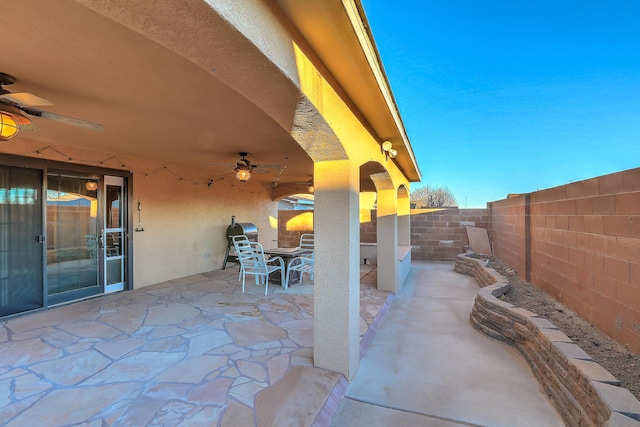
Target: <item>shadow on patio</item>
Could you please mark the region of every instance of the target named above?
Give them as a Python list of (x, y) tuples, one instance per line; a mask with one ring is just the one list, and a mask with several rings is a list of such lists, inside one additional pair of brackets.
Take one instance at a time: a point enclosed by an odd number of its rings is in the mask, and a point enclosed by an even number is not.
[[(90, 427), (125, 425), (201, 426), (278, 425), (296, 420), (296, 425), (329, 424), (334, 407), (330, 395), (335, 386), (347, 383), (339, 374), (313, 367), (313, 285), (294, 285), (285, 291), (279, 286), (270, 286), (269, 296), (264, 296), (264, 288), (249, 282), (243, 295), (236, 268), (195, 275), (131, 291), (109, 295), (6, 321), (0, 327), (0, 418), (9, 426), (37, 425), (42, 426), (80, 425)], [(376, 270), (364, 265), (361, 274), (361, 347), (370, 340), (377, 314), (383, 315), (393, 296), (376, 289)]]

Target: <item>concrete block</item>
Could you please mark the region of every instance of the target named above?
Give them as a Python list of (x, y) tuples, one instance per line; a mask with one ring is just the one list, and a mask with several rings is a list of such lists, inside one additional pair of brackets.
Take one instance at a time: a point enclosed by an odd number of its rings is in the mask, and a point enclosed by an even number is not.
[(594, 381), (619, 386), (620, 384), (619, 380), (616, 378), (599, 364), (593, 361), (576, 359), (571, 362), (570, 371), (575, 370), (577, 374), (584, 378), (587, 382)]
[(572, 359), (589, 360), (594, 360), (587, 353), (574, 343), (554, 342), (552, 346), (562, 357), (568, 360)]
[(508, 309), (509, 313), (514, 315), (525, 322), (527, 318), (535, 317), (537, 317), (538, 316), (534, 313), (525, 309), (517, 307), (516, 307)]
[(545, 341), (545, 343), (562, 342), (570, 343), (573, 342), (568, 336), (558, 329), (540, 328), (538, 332), (541, 339)]
[(528, 320), (533, 326), (542, 329), (558, 329), (553, 323), (546, 319), (537, 317), (530, 317)]
[(630, 418), (637, 421), (640, 421), (640, 401), (638, 401), (628, 389), (608, 384), (591, 381), (591, 385), (603, 403), (613, 412), (617, 412)]
[(609, 419), (604, 425), (604, 427), (640, 427), (640, 421), (634, 419), (620, 413), (614, 412)]

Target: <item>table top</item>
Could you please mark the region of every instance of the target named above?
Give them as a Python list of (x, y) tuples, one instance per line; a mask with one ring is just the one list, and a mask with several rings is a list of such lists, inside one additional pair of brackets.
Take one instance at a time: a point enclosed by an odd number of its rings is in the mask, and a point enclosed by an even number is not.
[(296, 256), (311, 253), (312, 251), (308, 249), (303, 249), (295, 247), (296, 248), (277, 248), (265, 249), (264, 252), (266, 254), (283, 256)]

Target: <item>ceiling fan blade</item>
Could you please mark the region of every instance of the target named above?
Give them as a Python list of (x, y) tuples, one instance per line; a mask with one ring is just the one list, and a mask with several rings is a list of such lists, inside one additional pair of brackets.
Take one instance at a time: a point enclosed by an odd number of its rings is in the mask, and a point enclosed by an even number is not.
[(43, 98), (37, 96), (33, 94), (26, 92), (21, 92), (17, 93), (7, 93), (0, 96), (1, 99), (5, 99), (13, 104), (18, 105), (23, 107), (40, 106), (49, 106), (53, 105), (53, 103)]
[(32, 121), (31, 121), (27, 124), (22, 124), (20, 125), (20, 129), (21, 131), (32, 132), (39, 132), (43, 130)]
[(207, 167), (221, 167), (232, 168), (238, 166), (235, 164), (205, 164), (202, 166)]
[(30, 115), (47, 119), (82, 128), (95, 131), (101, 131), (105, 128), (100, 124), (77, 118), (60, 114), (47, 111), (43, 111), (35, 109), (28, 108), (24, 108), (23, 111)]
[(257, 165), (252, 165), (259, 168), (274, 168), (276, 169), (281, 167), (281, 165), (275, 164), (255, 164)]

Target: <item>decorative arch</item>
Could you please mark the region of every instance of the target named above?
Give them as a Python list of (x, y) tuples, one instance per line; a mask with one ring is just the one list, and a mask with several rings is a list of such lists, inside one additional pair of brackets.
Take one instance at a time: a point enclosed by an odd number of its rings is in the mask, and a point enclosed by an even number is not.
[(409, 188), (403, 184), (398, 187), (397, 191), (398, 209), (398, 215), (401, 216), (410, 214), (410, 193)]

